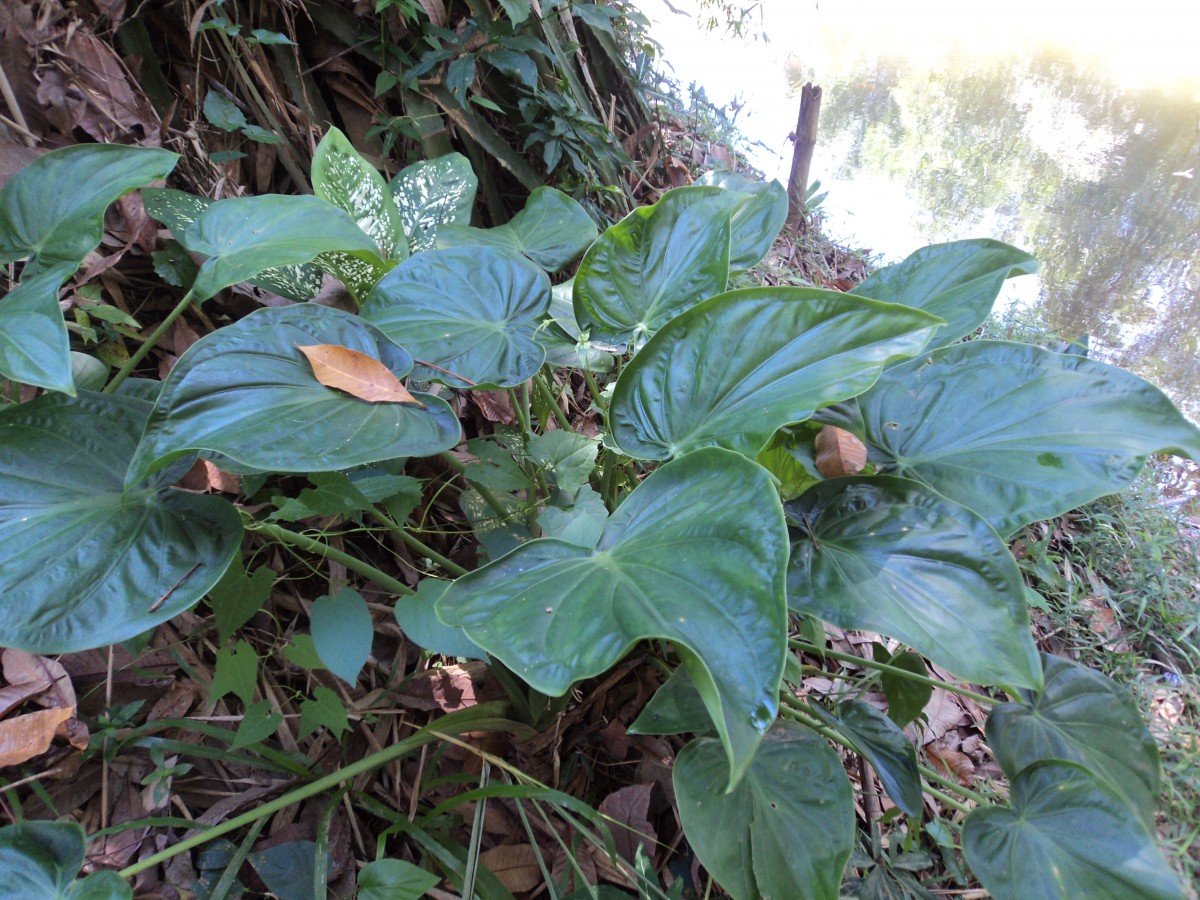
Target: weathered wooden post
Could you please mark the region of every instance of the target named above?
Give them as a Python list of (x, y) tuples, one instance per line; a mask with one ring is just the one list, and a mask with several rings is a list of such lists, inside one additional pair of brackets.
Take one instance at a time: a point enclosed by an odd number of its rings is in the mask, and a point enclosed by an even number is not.
[(798, 120), (794, 135), (794, 147), (788, 187), (789, 209), (787, 227), (792, 230), (798, 230), (804, 221), (806, 206), (805, 202), (812, 156), (815, 147), (822, 91), (820, 87), (807, 82), (802, 87)]

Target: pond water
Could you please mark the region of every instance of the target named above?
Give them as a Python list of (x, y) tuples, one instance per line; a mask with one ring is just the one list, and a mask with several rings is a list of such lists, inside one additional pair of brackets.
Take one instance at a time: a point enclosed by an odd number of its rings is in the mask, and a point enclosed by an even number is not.
[(1200, 4), (1152, 0), (1106, 14), (1089, 5), (1086, 19), (1051, 1), (1016, 0), (989, 14), (962, 4), (852, 0), (822, 3), (764, 0), (742, 39), (701, 31), (680, 16), (660, 12), (655, 33), (682, 84), (697, 81), (716, 105), (734, 104), (737, 127), (753, 142), (752, 163), (785, 183), (792, 153), (785, 137), (795, 125), (800, 84), (809, 80), (823, 88), (819, 135), (811, 173), (829, 193), (823, 205), (833, 237), (873, 250), (885, 261), (897, 260), (926, 243), (969, 237), (995, 237), (1033, 252), (1042, 263), (1041, 275), (1012, 280), (1000, 306), (1036, 306), (1047, 325), (1066, 340), (1088, 336), (1092, 355), (1132, 370), (1161, 386), (1194, 421), (1200, 421), (1200, 57), (1193, 42), (1200, 31)]

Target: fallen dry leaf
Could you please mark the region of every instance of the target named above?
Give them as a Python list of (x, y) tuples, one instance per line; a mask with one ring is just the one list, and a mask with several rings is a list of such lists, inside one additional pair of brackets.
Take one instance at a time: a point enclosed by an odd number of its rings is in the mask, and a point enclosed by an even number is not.
[(307, 358), (318, 382), (368, 402), (412, 403), (425, 408), (400, 382), (398, 378), (380, 361), (352, 349), (332, 344), (297, 346)]
[(47, 751), (60, 725), (74, 716), (75, 707), (71, 706), (49, 709), (14, 717), (0, 722), (0, 768), (21, 764)]
[(926, 747), (926, 754), (937, 770), (946, 777), (952, 777), (960, 784), (966, 787), (970, 787), (974, 784), (975, 766), (972, 760), (966, 754), (943, 745), (939, 741)]
[(867, 448), (857, 437), (845, 430), (827, 424), (820, 431), (815, 440), (816, 455), (815, 464), (819, 472), (827, 478), (859, 474), (865, 466), (867, 458)]
[(542, 883), (542, 879), (537, 850), (529, 844), (501, 845), (479, 855), (480, 862), (511, 892), (518, 893), (532, 890)]
[(401, 705), (410, 708), (430, 711), (437, 710), (448, 712), (475, 705), (478, 699), (474, 678), (481, 677), (485, 666), (481, 663), (470, 663), (465, 666), (453, 665), (430, 669), (417, 674), (401, 689), (396, 692), (395, 699)]
[(0, 651), (0, 661), (7, 686), (0, 690), (0, 716), (19, 704), (31, 699), (45, 707), (75, 707), (76, 695), (68, 673), (58, 661), (12, 648)]
[(648, 819), (649, 805), (653, 784), (633, 784), (620, 789), (608, 795), (599, 805), (599, 812), (613, 821), (610, 827), (616, 849), (620, 856), (632, 864), (636, 860), (636, 847), (641, 844), (648, 858), (654, 860), (657, 834)]

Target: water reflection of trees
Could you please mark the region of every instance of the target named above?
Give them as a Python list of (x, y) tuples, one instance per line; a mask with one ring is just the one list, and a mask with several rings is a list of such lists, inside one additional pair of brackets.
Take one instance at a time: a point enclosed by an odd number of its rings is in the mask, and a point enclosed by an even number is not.
[(823, 85), (822, 142), (849, 144), (840, 177), (852, 178), (856, 173), (881, 173), (902, 182), (924, 211), (921, 224), (930, 240), (988, 234), (1025, 246), (1043, 262), (1043, 311), (1049, 325), (1068, 338), (1090, 333), (1093, 345), (1108, 347), (1108, 357), (1164, 386), (1194, 418), (1200, 416), (1200, 152), (1197, 147), (1200, 110), (1193, 99), (1164, 91), (1127, 92), (1060, 58), (1033, 55), (984, 66), (963, 59), (923, 72), (894, 60), (879, 60), (838, 83)]

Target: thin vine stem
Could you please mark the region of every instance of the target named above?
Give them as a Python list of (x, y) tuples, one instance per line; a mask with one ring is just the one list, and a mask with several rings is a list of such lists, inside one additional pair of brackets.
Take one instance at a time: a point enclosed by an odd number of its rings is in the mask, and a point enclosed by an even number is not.
[(979, 693), (952, 683), (917, 674), (888, 664), (841, 652), (819, 647), (804, 641), (789, 640), (790, 648), (817, 655), (826, 656), (841, 661), (855, 663), (866, 668), (888, 673), (916, 682), (940, 688), (969, 698), (979, 703), (991, 706), (1003, 701)]
[(161, 323), (150, 334), (121, 367), (113, 378), (102, 391), (106, 393), (113, 393), (124, 382), (167, 332), (174, 323), (193, 302), (193, 292), (189, 290)]
[(931, 768), (918, 763), (918, 768), (923, 776), (937, 784), (954, 791), (980, 805), (988, 805), (989, 801), (984, 796), (941, 775)]
[(548, 379), (544, 372), (538, 372), (533, 379), (535, 391), (542, 401), (548, 405), (562, 429), (566, 431), (573, 431), (572, 426), (568, 418), (558, 404), (548, 383)]
[(579, 368), (587, 385), (592, 399), (593, 405), (603, 413), (607, 423), (608, 410), (601, 396), (601, 390), (594, 376), (586, 366)]
[(297, 547), (343, 565), (348, 569), (373, 581), (394, 594), (404, 596), (412, 595), (416, 592), (407, 585), (357, 557), (334, 548), (322, 540), (265, 522), (249, 521), (245, 527), (249, 530), (256, 531), (269, 536), (282, 543)]
[(405, 527), (387, 515), (372, 507), (369, 514), (395, 536), (409, 547), (440, 566), (447, 571), (459, 576), (467, 574), (468, 570), (435, 551), (409, 532)]
[[(499, 500), (489, 489), (482, 485), (471, 483), (470, 487), (477, 492), (484, 501), (503, 522), (510, 518), (510, 512), (503, 506)], [(444, 451), (438, 455), (457, 475), (463, 476), (465, 471), (465, 465), (449, 451)]]
[(321, 778), (286, 793), (275, 799), (241, 815), (214, 826), (183, 840), (176, 844), (121, 870), (119, 876), (128, 878), (225, 834), (230, 833), (280, 811), (294, 804), (332, 789), (361, 775), (372, 771), (402, 757), (428, 743), (438, 740), (438, 735), (428, 732), (419, 732), (414, 735)]

